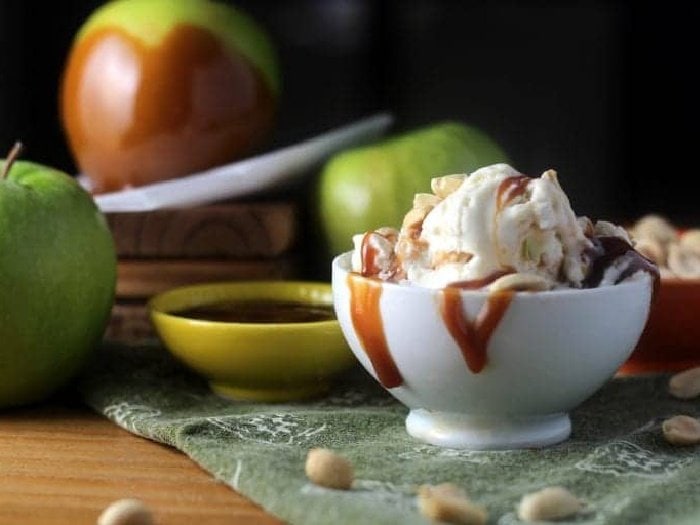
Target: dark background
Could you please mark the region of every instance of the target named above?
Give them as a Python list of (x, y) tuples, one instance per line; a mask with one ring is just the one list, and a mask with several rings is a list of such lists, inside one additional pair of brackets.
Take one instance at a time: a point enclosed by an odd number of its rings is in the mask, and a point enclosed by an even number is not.
[[(286, 143), (378, 110), (391, 110), (397, 118), (398, 131), (450, 117), (482, 127), (507, 149), (516, 168), (533, 176), (554, 166), (578, 214), (626, 220), (651, 211), (663, 213), (683, 224), (700, 224), (699, 200), (689, 186), (697, 176), (696, 159), (697, 82), (689, 77), (697, 65), (697, 9), (678, 2), (649, 3), (628, 1), (533, 2), (418, 0), (244, 0), (236, 1), (269, 30), (279, 49), (285, 90), (275, 143)], [(57, 86), (73, 34), (100, 0), (63, 0), (59, 2), (1, 0), (0, 13), (0, 148), (8, 149), (17, 137), (27, 143), (26, 157), (75, 172), (57, 116)]]

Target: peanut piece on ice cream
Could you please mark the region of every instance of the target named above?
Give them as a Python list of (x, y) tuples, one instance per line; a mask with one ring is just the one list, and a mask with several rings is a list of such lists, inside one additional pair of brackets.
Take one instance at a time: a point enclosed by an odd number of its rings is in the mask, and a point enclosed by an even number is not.
[(467, 175), (461, 174), (456, 174), (454, 175), (449, 175), (433, 178), (431, 181), (431, 189), (436, 196), (442, 199), (455, 192), (461, 185)]
[(428, 193), (418, 193), (414, 195), (413, 204), (413, 208), (431, 208), (438, 204), (441, 200), (438, 196)]
[(544, 291), (552, 288), (553, 284), (550, 280), (535, 274), (516, 273), (506, 275), (495, 280), (489, 287), (489, 291), (493, 292), (500, 291)]

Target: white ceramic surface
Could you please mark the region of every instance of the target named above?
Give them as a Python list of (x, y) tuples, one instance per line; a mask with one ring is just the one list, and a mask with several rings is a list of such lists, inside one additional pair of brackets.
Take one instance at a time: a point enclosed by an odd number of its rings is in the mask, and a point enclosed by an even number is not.
[[(334, 153), (349, 147), (356, 146), (381, 137), (393, 122), (392, 114), (382, 113), (357, 121), (310, 138), (300, 143), (188, 176), (164, 181), (145, 186), (95, 196), (95, 202), (102, 212), (131, 212), (150, 211), (163, 208), (193, 206), (256, 193), (273, 188), (278, 188), (297, 180)], [(82, 175), (77, 178), (86, 189), (90, 189), (90, 180)]]
[[(440, 290), (382, 282), (380, 311), (388, 348), (403, 378), (403, 385), (387, 390), (411, 409), (406, 424), (408, 433), (426, 442), (451, 448), (496, 449), (546, 446), (566, 439), (571, 434), (568, 412), (594, 393), (611, 377), (634, 349), (648, 316), (651, 294), (651, 281), (647, 279), (594, 289), (517, 293), (491, 338), (487, 348), (488, 364), (478, 373), (470, 372), (458, 346), (450, 335), (440, 314)], [(350, 307), (351, 293), (349, 285), (350, 252), (334, 259), (332, 280), (335, 308), (343, 332), (355, 356), (373, 376), (377, 377), (353, 324)], [(468, 319), (474, 319), (488, 298), (486, 292), (462, 291), (462, 305)]]

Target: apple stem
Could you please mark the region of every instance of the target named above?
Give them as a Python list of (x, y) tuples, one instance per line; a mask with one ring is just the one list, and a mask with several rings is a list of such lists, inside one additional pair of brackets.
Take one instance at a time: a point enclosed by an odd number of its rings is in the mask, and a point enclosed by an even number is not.
[(17, 140), (8, 155), (6, 159), (1, 173), (0, 174), (0, 180), (5, 179), (9, 173), (15, 161), (18, 159), (22, 152), (23, 148), (23, 144)]

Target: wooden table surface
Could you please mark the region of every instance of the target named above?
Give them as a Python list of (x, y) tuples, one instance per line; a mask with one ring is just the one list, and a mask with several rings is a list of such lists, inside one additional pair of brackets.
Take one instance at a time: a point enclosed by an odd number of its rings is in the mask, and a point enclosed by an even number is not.
[(94, 524), (101, 511), (112, 501), (127, 497), (140, 498), (151, 508), (159, 525), (280, 525), (279, 521), (225, 485), (217, 482), (186, 456), (173, 449), (130, 434), (75, 401), (60, 400), (32, 407), (0, 412), (0, 524), (5, 525), (71, 525)]

